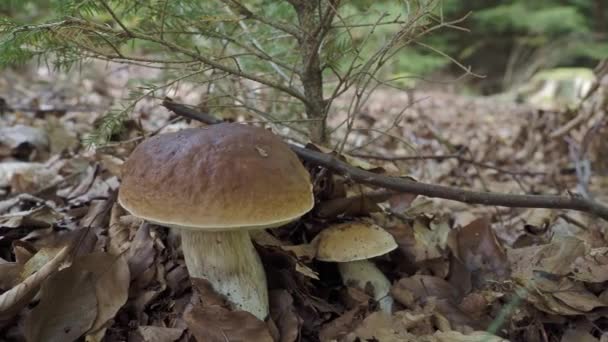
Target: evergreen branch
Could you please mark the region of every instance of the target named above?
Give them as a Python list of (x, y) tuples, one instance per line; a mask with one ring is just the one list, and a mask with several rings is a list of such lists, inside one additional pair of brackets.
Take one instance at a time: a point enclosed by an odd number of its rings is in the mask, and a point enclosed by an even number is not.
[[(271, 66), (285, 81), (290, 82), (290, 77), (285, 74), (278, 66), (273, 59), (269, 57), (269, 55), (265, 52), (261, 44), (257, 40), (254, 36), (252, 36), (248, 27), (244, 21), (240, 20), (238, 23), (252, 43), (254, 47), (266, 56), (268, 56), (264, 59), (268, 60)], [(226, 6), (227, 13), (233, 14), (230, 8)]]
[[(309, 99), (297, 90), (293, 88), (244, 71), (239, 68), (230, 67), (194, 51), (172, 42), (139, 32), (129, 31), (130, 38), (152, 42), (164, 47), (173, 52), (178, 52), (190, 57), (207, 65), (232, 75), (248, 79), (276, 89), (280, 91), (296, 98), (307, 105), (310, 103)], [(61, 21), (51, 23), (36, 25), (28, 25), (17, 28), (14, 32), (24, 32), (36, 30), (51, 30), (72, 25), (75, 25), (84, 30), (90, 30), (107, 33), (119, 37), (123, 34), (109, 27), (77, 18), (69, 18)], [(84, 46), (80, 43), (79, 47), (94, 53), (111, 59), (116, 58), (131, 59), (131, 57), (126, 57), (110, 55), (101, 52), (93, 48)], [(272, 57), (268, 56), (263, 59), (274, 60)], [(260, 58), (260, 53), (254, 55)]]
[(298, 39), (301, 39), (301, 34), (298, 29), (289, 25), (278, 22), (273, 21), (265, 17), (255, 13), (250, 10), (243, 4), (238, 1), (234, 0), (219, 0), (224, 3), (230, 7), (236, 8), (241, 14), (250, 19), (252, 19), (267, 25), (290, 35)]
[(133, 37), (133, 33), (129, 30), (117, 16), (107, 3), (106, 4), (105, 0), (99, 0), (102, 5), (109, 13), (113, 19), (123, 30), (129, 37)]
[(257, 82), (279, 90), (300, 100), (305, 104), (311, 103), (307, 97), (295, 89), (267, 79), (222, 64), (202, 55), (174, 43), (141, 33), (133, 33), (133, 37), (139, 39), (157, 43), (170, 49), (170, 50), (177, 51), (200, 61), (205, 64), (230, 74)]

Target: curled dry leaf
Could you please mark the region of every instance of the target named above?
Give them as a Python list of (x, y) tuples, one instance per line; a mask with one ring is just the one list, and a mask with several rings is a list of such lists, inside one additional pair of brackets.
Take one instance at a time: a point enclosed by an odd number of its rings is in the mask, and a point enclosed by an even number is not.
[[(36, 273), (30, 275), (17, 285), (10, 290), (0, 295), (0, 319), (4, 319), (11, 316), (28, 303), (30, 299), (34, 296), (38, 288), (47, 277), (56, 270), (67, 256), (69, 251), (69, 247), (64, 247), (48, 262), (43, 266), (38, 269)], [(6, 274), (2, 273), (4, 277)]]

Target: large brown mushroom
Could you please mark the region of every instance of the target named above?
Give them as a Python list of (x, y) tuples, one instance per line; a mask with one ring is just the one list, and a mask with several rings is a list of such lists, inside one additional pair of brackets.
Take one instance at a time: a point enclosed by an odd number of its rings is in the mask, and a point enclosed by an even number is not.
[(234, 123), (213, 125), (207, 128), (189, 129), (155, 136), (138, 145), (123, 166), (122, 183), (117, 201), (131, 214), (155, 223), (180, 230), (185, 261), (190, 275), (208, 280), (216, 291), (226, 296), (238, 309), (247, 311), (264, 320), (268, 314), (268, 296), (264, 268), (249, 236), (249, 230), (277, 227), (297, 219), (310, 210), (314, 203), (310, 176), (297, 157), (279, 137), (264, 129)]

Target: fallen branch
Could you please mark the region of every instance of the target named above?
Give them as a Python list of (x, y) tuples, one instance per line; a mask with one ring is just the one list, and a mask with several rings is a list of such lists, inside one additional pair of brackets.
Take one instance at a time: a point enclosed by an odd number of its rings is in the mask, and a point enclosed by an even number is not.
[[(306, 161), (344, 175), (357, 182), (376, 186), (400, 192), (422, 195), (433, 198), (441, 198), (471, 204), (475, 204), (521, 208), (538, 208), (567, 209), (590, 213), (608, 221), (608, 207), (598, 202), (575, 195), (569, 197), (546, 195), (522, 195), (465, 190), (458, 188), (417, 182), (404, 178), (387, 176), (363, 170), (352, 166), (331, 155), (318, 152), (294, 145), (290, 145), (293, 151)], [(186, 106), (165, 99), (161, 105), (177, 114), (196, 120), (210, 124), (222, 122), (208, 114), (198, 112)]]

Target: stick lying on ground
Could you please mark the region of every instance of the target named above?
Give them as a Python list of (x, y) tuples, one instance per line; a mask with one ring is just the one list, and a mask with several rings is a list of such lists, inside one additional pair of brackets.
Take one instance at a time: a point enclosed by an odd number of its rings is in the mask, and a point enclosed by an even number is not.
[[(459, 188), (416, 182), (408, 179), (377, 174), (354, 167), (342, 161), (331, 155), (318, 152), (294, 145), (290, 145), (293, 151), (306, 161), (326, 168), (346, 176), (357, 182), (376, 186), (400, 192), (416, 194), (434, 198), (442, 198), (472, 204), (490, 205), (497, 206), (527, 208), (538, 208), (569, 209), (589, 213), (608, 221), (608, 207), (598, 202), (574, 195), (570, 197), (546, 195), (522, 195), (464, 190)], [(222, 121), (211, 115), (199, 112), (189, 107), (166, 98), (161, 104), (178, 115), (209, 124), (215, 124)]]

